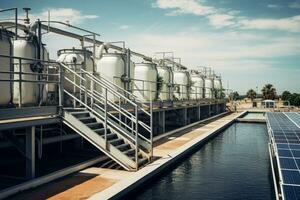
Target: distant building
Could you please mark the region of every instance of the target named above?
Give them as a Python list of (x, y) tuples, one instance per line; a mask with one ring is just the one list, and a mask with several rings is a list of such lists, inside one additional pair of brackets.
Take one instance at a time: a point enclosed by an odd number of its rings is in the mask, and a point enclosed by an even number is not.
[(263, 100), (262, 103), (262, 107), (265, 108), (275, 108), (276, 104), (277, 103), (273, 100)]

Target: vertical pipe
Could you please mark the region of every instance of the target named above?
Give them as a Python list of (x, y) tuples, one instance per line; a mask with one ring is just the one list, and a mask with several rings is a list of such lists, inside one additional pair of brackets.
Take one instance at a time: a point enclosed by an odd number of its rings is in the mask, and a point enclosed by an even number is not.
[(59, 66), (59, 105), (60, 115), (62, 115), (63, 114), (62, 109), (63, 109), (64, 95), (64, 69), (62, 65), (60, 63)]
[(105, 128), (104, 126), (105, 131), (104, 129), (105, 133), (105, 147), (107, 150), (107, 88), (105, 88), (105, 102), (104, 107), (105, 105), (105, 111), (104, 116), (105, 114), (104, 118), (105, 116), (105, 122), (104, 124)]
[(121, 98), (119, 95), (119, 102), (118, 100), (119, 110), (119, 121), (120, 127), (122, 125), (121, 122)]
[(22, 107), (22, 62), (20, 57), (19, 60), (19, 107)]
[[(76, 65), (75, 63), (74, 71), (75, 71), (73, 74), (73, 94), (76, 98), (76, 72), (75, 74), (76, 70), (75, 72), (76, 69)], [(73, 107), (76, 108), (76, 101), (74, 97), (73, 100)]]
[(135, 121), (136, 126), (135, 129), (136, 127), (135, 142), (135, 157), (136, 165), (136, 169), (137, 171), (139, 167), (138, 158), (138, 107), (139, 106), (135, 105), (135, 109), (136, 123)]
[(91, 108), (93, 108), (94, 100), (94, 85), (92, 77), (91, 80), (91, 84), (90, 82), (91, 88)]
[(19, 39), (18, 38), (18, 10), (19, 9), (15, 8), (15, 40)]
[[(153, 103), (151, 99), (150, 104), (150, 137), (151, 145), (150, 149), (151, 147), (150, 154), (150, 158), (152, 161), (153, 155)], [(165, 123), (165, 120), (163, 120), (163, 123)], [(164, 110), (163, 112), (165, 112)], [(165, 117), (164, 115), (163, 117)]]
[(125, 71), (126, 75), (125, 78), (126, 76), (125, 88), (128, 92), (130, 88), (129, 85), (130, 87), (130, 82), (129, 82), (131, 77), (130, 70), (130, 64), (131, 66), (130, 59), (130, 50), (129, 47), (126, 51), (126, 56)]

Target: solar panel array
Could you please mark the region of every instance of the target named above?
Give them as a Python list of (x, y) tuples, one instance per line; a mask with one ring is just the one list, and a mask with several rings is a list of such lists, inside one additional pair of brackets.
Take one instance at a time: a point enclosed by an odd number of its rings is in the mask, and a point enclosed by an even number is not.
[(296, 113), (267, 113), (267, 117), (268, 123), (272, 131), (271, 132), (273, 143), (273, 145), (277, 147), (273, 149), (277, 152), (278, 157), (277, 164), (279, 169), (280, 183), (284, 199), (290, 200), (291, 199), (300, 199), (300, 127), (300, 115)]
[(291, 112), (289, 113), (285, 113), (286, 116), (292, 121), (300, 128), (300, 114), (298, 113)]

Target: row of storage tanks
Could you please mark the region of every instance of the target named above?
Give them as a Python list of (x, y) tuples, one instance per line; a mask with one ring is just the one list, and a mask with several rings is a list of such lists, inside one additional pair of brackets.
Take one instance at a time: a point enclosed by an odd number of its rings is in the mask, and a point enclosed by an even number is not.
[[(135, 63), (130, 60), (130, 64), (126, 63), (126, 53), (108, 52), (105, 45), (97, 47), (95, 59), (93, 53), (84, 49), (65, 49), (58, 51), (58, 57), (57, 61), (64, 63), (73, 70), (79, 71), (81, 67), (88, 71), (96, 74), (114, 83), (118, 86), (131, 92), (141, 100), (145, 102), (159, 100), (163, 101), (174, 100), (194, 100), (204, 98), (221, 98), (222, 84), (221, 77), (209, 74), (203, 74), (198, 71), (193, 71), (184, 70), (180, 67), (167, 65), (163, 62), (149, 62)], [(14, 39), (11, 33), (1, 28), (0, 33), (0, 54), (36, 59), (39, 46), (35, 35), (30, 34)], [(22, 91), (22, 104), (33, 104), (44, 101), (47, 96), (47, 92), (56, 88), (27, 82), (21, 83)], [(5, 105), (10, 102), (18, 104), (19, 100), (19, 82), (1, 82), (0, 91), (2, 91), (0, 98), (0, 104)], [(12, 61), (11, 59), (0, 57), (0, 71), (9, 71), (13, 68), (15, 72), (19, 71), (18, 60)], [(22, 72), (29, 73), (33, 72), (40, 73), (45, 73), (45, 71), (35, 69), (33, 61), (22, 61)], [(45, 60), (49, 60), (49, 56), (47, 50), (43, 47), (40, 51), (42, 54), (41, 58)], [(24, 74), (21, 79), (32, 80), (37, 80), (37, 76)], [(69, 92), (74, 92), (74, 86), (65, 81), (65, 87)], [(10, 74), (0, 73), (0, 79), (10, 79)], [(73, 75), (66, 73), (65, 76), (69, 79), (74, 79)], [(110, 99), (116, 101), (113, 96), (109, 96)], [(129, 81), (124, 81), (125, 76)], [(15, 75), (14, 80), (19, 78)]]
[[(173, 67), (166, 65), (161, 62), (149, 62), (135, 63), (130, 60), (129, 69), (126, 71), (126, 53), (109, 52), (109, 53), (104, 51), (105, 47), (101, 45), (96, 52), (97, 59), (94, 59), (90, 51), (79, 49), (65, 49), (58, 52), (58, 61), (66, 64), (72, 69), (79, 70), (77, 67), (84, 66), (86, 71), (95, 73), (105, 79), (115, 84), (122, 89), (130, 91), (139, 99), (145, 102), (159, 100), (163, 101), (176, 100), (194, 100), (206, 98), (221, 98), (222, 94), (222, 82), (220, 76), (212, 75), (209, 74), (205, 75), (198, 71), (192, 70), (184, 70), (177, 67)], [(72, 92), (74, 87), (66, 82), (65, 86), (66, 89)], [(129, 83), (127, 87), (123, 77), (129, 77)], [(66, 75), (69, 79), (73, 79), (73, 75), (66, 73)], [(114, 97), (109, 96), (112, 100), (117, 101)], [(81, 65), (84, 61), (85, 63)]]

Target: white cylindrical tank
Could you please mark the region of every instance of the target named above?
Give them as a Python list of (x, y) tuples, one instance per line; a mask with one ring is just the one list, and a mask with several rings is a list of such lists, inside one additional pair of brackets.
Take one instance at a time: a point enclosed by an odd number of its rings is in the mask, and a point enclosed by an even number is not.
[(215, 98), (220, 99), (222, 96), (222, 84), (221, 77), (219, 76), (215, 76), (214, 81), (214, 82)]
[(213, 82), (213, 78), (209, 77), (205, 77), (205, 98), (212, 99), (213, 97), (213, 87), (214, 89)]
[[(13, 42), (14, 50), (14, 56), (18, 57), (34, 59), (37, 59), (37, 54), (39, 46), (36, 37), (32, 36), (26, 36), (19, 38)], [(21, 85), (22, 94), (21, 101), (22, 104), (34, 104), (38, 103), (39, 97), (42, 97), (45, 101), (45, 87), (36, 83), (30, 82), (23, 82)], [(44, 72), (42, 71), (38, 71), (37, 68), (40, 67), (35, 61), (26, 60), (22, 60), (21, 67), (21, 71), (24, 73), (36, 73), (36, 75), (24, 74), (21, 76), (22, 80), (26, 80), (33, 81), (38, 80), (38, 76), (39, 72)], [(19, 86), (19, 82), (15, 82), (13, 89), (13, 102), (17, 105), (19, 103), (20, 93)], [(49, 60), (49, 55), (45, 48), (42, 48), (41, 53), (41, 60)], [(14, 59), (14, 72), (20, 72), (19, 59)], [(14, 77), (15, 80), (19, 80), (19, 76), (15, 74)]]
[[(11, 38), (12, 40), (12, 33), (9, 32), (3, 29), (0, 29), (0, 54), (9, 56), (13, 56), (12, 43)], [(0, 96), (0, 105), (7, 105), (12, 99), (11, 100), (12, 94), (12, 82), (7, 81), (3, 82), (1, 81), (0, 86), (1, 95)], [(12, 61), (10, 58), (0, 57), (0, 71), (8, 71), (6, 72), (12, 71)], [(10, 80), (10, 74), (0, 73), (0, 80), (6, 80)]]
[(173, 83), (173, 73), (171, 68), (166, 66), (158, 66), (157, 68), (159, 78), (160, 76), (160, 81), (163, 82), (159, 84), (161, 88), (159, 90), (161, 91), (158, 91), (159, 95), (159, 99), (163, 101), (170, 100), (172, 95), (171, 87)]
[(152, 63), (137, 63), (135, 67), (134, 75), (135, 79), (133, 85), (133, 94), (143, 101), (147, 102), (155, 100), (157, 96), (157, 80), (158, 72), (157, 74), (156, 64)]
[(204, 84), (204, 79), (202, 74), (196, 71), (191, 71), (191, 87), (190, 98), (194, 100), (203, 98)]
[(175, 86), (174, 91), (174, 97), (179, 100), (184, 100), (189, 99), (189, 95), (190, 81), (190, 76), (188, 71), (182, 70), (177, 70), (173, 72), (174, 74), (174, 82)]
[[(125, 78), (126, 68), (126, 64), (124, 59), (125, 55), (126, 54), (116, 53), (104, 53), (103, 55), (102, 53), (100, 60), (97, 61), (97, 67), (96, 71), (101, 74), (101, 77), (115, 84), (119, 87), (123, 89), (128, 89), (126, 90), (132, 91), (132, 89), (133, 81), (130, 82), (129, 87), (130, 88), (125, 88), (125, 82), (122, 80), (124, 76)], [(134, 63), (130, 60), (130, 79), (134, 79), (134, 71), (135, 67)], [(117, 100), (119, 99), (112, 94), (108, 94), (108, 98), (113, 101), (119, 101)]]
[[(74, 49), (63, 49), (58, 51), (58, 57), (57, 62), (62, 62), (72, 70), (75, 71), (80, 74), (81, 70), (81, 68), (88, 72), (94, 73), (94, 61), (92, 57), (92, 52), (82, 49), (78, 49), (72, 48)], [(72, 93), (80, 92), (78, 91), (80, 90), (71, 83), (71, 82), (75, 82), (79, 87), (80, 83), (80, 78), (74, 75), (72, 72), (65, 70), (65, 75), (64, 73), (65, 78), (64, 83), (64, 88), (68, 91)], [(86, 84), (82, 82), (83, 85)], [(88, 82), (88, 86), (89, 88), (89, 84)]]

